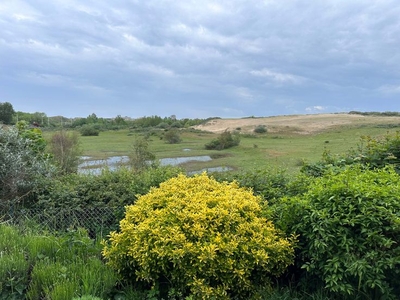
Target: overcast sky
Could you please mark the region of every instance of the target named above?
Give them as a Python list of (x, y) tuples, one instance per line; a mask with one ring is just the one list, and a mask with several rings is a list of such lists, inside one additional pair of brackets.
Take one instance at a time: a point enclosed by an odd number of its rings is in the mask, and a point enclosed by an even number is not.
[(400, 0), (221, 0), (217, 1), (199, 0), (28, 0), (0, 0), (0, 102), (11, 102), (15, 110), (27, 112), (45, 112), (48, 116), (85, 117), (94, 112), (99, 117), (131, 116), (136, 117), (155, 115), (164, 116), (175, 115), (179, 118), (236, 117), (358, 111), (400, 111)]

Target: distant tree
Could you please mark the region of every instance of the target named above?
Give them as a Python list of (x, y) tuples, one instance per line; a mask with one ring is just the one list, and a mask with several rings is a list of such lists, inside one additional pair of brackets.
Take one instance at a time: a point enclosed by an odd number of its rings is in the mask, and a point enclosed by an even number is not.
[(45, 113), (41, 112), (36, 112), (32, 114), (31, 124), (32, 123), (37, 122), (35, 123), (40, 124), (41, 127), (44, 127), (46, 123), (47, 119), (47, 115)]
[(122, 125), (126, 125), (126, 123), (125, 119), (120, 116), (122, 115), (118, 115), (114, 120), (115, 124), (120, 126)]
[(82, 154), (80, 147), (78, 134), (76, 132), (68, 133), (63, 130), (55, 133), (51, 138), (49, 144), (50, 152), (52, 155), (55, 162), (58, 166), (62, 174), (76, 173), (77, 172), (81, 154)]
[(42, 127), (50, 125), (49, 119), (45, 113), (43, 112), (28, 113), (26, 112), (17, 111), (15, 114), (16, 116), (16, 121), (25, 121), (29, 124), (37, 123), (38, 124)]
[(163, 119), (159, 116), (152, 116), (150, 117), (144, 117), (134, 120), (133, 123), (134, 126), (137, 127), (141, 128), (154, 127), (163, 122)]
[(72, 126), (70, 127), (76, 128), (74, 127), (79, 127), (84, 125), (87, 124), (87, 119), (85, 118), (75, 118), (72, 123)]
[(93, 124), (98, 122), (98, 118), (96, 114), (94, 113), (93, 113), (86, 118), (87, 119), (87, 123), (89, 124)]
[(15, 114), (15, 112), (11, 103), (7, 102), (3, 102), (5, 103), (0, 103), (0, 122), (4, 123), (5, 124), (11, 124), (13, 119), (13, 117)]

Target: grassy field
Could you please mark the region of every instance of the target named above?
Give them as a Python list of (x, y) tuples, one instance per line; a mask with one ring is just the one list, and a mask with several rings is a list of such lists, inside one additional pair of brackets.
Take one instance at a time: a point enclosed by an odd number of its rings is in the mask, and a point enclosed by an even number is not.
[[(216, 131), (212, 132), (195, 130), (181, 130), (182, 143), (176, 144), (168, 144), (160, 138), (162, 131), (155, 131), (149, 138), (149, 150), (156, 155), (157, 159), (187, 156), (208, 155), (213, 159), (207, 162), (190, 162), (182, 165), (188, 172), (213, 167), (229, 167), (235, 170), (244, 170), (269, 166), (273, 167), (286, 168), (290, 173), (298, 170), (303, 160), (314, 162), (318, 160), (325, 149), (334, 154), (339, 154), (357, 146), (362, 135), (376, 136), (383, 135), (400, 129), (400, 118), (378, 117), (363, 117), (362, 122), (358, 119), (353, 118), (355, 122), (341, 122), (332, 127), (332, 116), (328, 115), (324, 122), (324, 117), (315, 118), (308, 123), (309, 128), (318, 128), (318, 130), (307, 130), (306, 123), (302, 118), (302, 130), (296, 132), (293, 128), (297, 125), (292, 122), (290, 126), (274, 127), (274, 131), (263, 134), (254, 134), (249, 131), (242, 133), (240, 145), (236, 147), (219, 151), (205, 150), (204, 145), (217, 137), (220, 133)], [(110, 156), (128, 155), (131, 151), (134, 140), (140, 133), (127, 130), (101, 132), (97, 137), (80, 137), (84, 155), (96, 158), (106, 158)], [(273, 117), (275, 122), (280, 118)], [(232, 119), (228, 120), (232, 127)]]

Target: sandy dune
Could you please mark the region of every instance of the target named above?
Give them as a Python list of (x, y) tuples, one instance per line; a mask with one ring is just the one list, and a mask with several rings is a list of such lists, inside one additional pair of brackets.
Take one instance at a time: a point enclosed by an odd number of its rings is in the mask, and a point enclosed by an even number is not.
[(376, 116), (366, 116), (355, 114), (339, 113), (341, 114), (324, 114), (302, 115), (295, 115), (268, 117), (256, 118), (226, 119), (213, 119), (202, 125), (195, 126), (196, 129), (218, 133), (225, 131), (225, 130), (232, 131), (240, 129), (241, 132), (252, 132), (254, 128), (260, 125), (265, 125), (269, 133), (290, 132), (301, 134), (310, 134), (320, 132), (337, 126), (348, 125), (384, 124), (400, 124), (400, 117)]

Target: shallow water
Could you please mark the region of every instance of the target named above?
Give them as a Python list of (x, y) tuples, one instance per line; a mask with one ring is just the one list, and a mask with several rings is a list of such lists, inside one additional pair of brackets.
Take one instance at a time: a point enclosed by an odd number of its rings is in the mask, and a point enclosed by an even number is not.
[[(97, 160), (90, 160), (90, 157), (85, 157), (81, 158), (85, 160), (78, 166), (78, 173), (83, 174), (91, 174), (96, 175), (100, 174), (103, 168), (107, 167), (111, 170), (116, 170), (121, 164), (125, 164), (129, 162), (129, 156), (112, 156), (107, 159)], [(212, 159), (210, 156), (206, 155), (204, 156), (176, 157), (177, 158), (165, 158), (159, 159), (160, 165), (164, 166), (168, 165), (177, 166), (181, 164), (194, 161), (205, 162), (211, 161)], [(191, 172), (191, 174), (200, 173), (205, 171), (210, 172), (221, 172), (230, 170), (230, 168), (222, 167), (216, 167), (212, 168), (207, 168), (197, 171)]]
[(205, 168), (200, 170), (188, 172), (188, 175), (200, 174), (201, 173), (206, 172), (210, 173), (215, 172), (225, 172), (233, 170), (233, 168), (227, 167), (212, 167), (208, 168)]
[(204, 162), (210, 161), (213, 159), (209, 156), (192, 156), (190, 157), (186, 157), (168, 158), (164, 158), (159, 160), (161, 165), (163, 166), (167, 165), (171, 165), (176, 166), (185, 163), (193, 161), (197, 161)]

